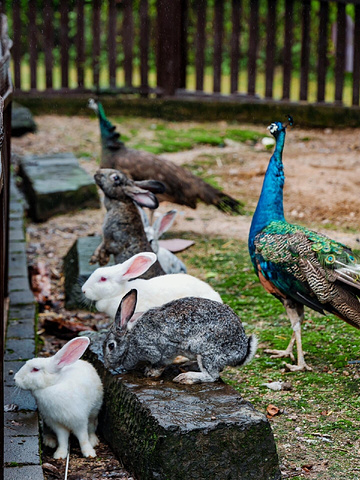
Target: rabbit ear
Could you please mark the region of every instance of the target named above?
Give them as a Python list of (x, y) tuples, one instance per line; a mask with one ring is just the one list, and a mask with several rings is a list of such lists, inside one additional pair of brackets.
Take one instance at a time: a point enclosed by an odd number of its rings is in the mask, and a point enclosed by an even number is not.
[(123, 188), (124, 193), (140, 206), (145, 207), (152, 209), (156, 209), (159, 204), (157, 199), (155, 195), (149, 191), (140, 188), (134, 185), (128, 185)]
[(166, 188), (165, 184), (162, 182), (154, 180), (144, 180), (142, 181), (134, 181), (135, 184), (142, 189), (148, 190), (153, 193), (158, 193), (160, 194), (165, 192)]
[(120, 303), (116, 313), (115, 320), (115, 324), (117, 328), (122, 330), (126, 329), (128, 323), (132, 317), (134, 313), (136, 307), (137, 299), (137, 289), (132, 289), (123, 297)]
[(177, 210), (174, 209), (164, 214), (161, 218), (159, 223), (159, 227), (157, 228), (158, 236), (159, 237), (170, 228), (174, 221), (177, 213)]
[(70, 365), (77, 361), (83, 354), (87, 348), (90, 343), (89, 337), (79, 337), (73, 339), (63, 346), (51, 359), (52, 363), (56, 370), (59, 370), (66, 366)]
[(139, 206), (137, 206), (138, 210), (142, 220), (144, 227), (145, 228), (149, 227), (149, 220), (147, 215), (143, 208)]
[(115, 279), (119, 282), (122, 282), (128, 280), (139, 277), (148, 270), (153, 263), (157, 260), (156, 254), (152, 252), (144, 252), (135, 255), (122, 264), (121, 274), (120, 278)]

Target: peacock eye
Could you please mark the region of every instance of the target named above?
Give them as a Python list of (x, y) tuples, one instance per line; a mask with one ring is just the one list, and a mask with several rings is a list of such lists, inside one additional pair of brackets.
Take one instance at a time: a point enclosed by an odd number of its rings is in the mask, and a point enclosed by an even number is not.
[(31, 371), (33, 373), (40, 371), (39, 370), (39, 369), (34, 367)]
[(100, 280), (100, 282), (104, 282), (108, 280), (107, 279), (106, 277), (101, 277)]
[(109, 351), (110, 351), (114, 350), (115, 346), (115, 343), (114, 342), (110, 342), (109, 344), (108, 342), (108, 347)]

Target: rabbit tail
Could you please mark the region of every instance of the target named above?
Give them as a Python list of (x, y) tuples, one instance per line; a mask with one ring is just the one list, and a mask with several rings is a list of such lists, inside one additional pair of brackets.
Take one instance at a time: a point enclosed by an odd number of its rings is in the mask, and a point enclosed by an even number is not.
[(241, 365), (245, 365), (251, 362), (256, 353), (258, 344), (258, 340), (256, 336), (253, 333), (252, 335), (248, 337), (248, 340), (247, 351), (241, 363)]

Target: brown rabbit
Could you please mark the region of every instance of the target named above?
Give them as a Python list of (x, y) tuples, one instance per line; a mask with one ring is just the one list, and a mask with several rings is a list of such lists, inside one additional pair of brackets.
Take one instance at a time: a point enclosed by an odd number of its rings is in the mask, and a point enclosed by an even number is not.
[[(100, 169), (94, 176), (96, 183), (103, 191), (105, 195), (104, 203), (107, 210), (103, 226), (103, 241), (97, 248), (91, 258), (90, 263), (98, 263), (102, 266), (108, 263), (110, 254), (114, 255), (115, 263), (122, 263), (136, 253), (153, 251), (148, 241), (138, 209), (135, 204), (152, 209), (158, 208), (158, 201), (153, 192), (160, 192), (164, 191), (163, 183), (151, 180), (139, 182), (130, 180), (127, 176), (118, 170), (110, 169)], [(142, 278), (150, 278), (165, 274), (157, 260)]]

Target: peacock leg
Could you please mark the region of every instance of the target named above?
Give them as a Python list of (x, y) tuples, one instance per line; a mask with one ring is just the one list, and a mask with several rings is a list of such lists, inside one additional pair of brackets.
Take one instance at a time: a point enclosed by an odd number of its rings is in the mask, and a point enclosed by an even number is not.
[(295, 342), (295, 332), (293, 332), (291, 339), (286, 349), (284, 350), (268, 349), (264, 350), (265, 353), (269, 353), (272, 354), (270, 358), (281, 358), (290, 357), (291, 361), (295, 361), (295, 358), (293, 354), (293, 349)]
[(304, 307), (302, 304), (296, 303), (291, 300), (284, 300), (284, 305), (288, 316), (290, 320), (293, 331), (293, 335), (292, 340), (294, 336), (297, 346), (297, 354), (298, 360), (297, 365), (286, 364), (286, 367), (291, 371), (295, 371), (312, 370), (312, 368), (307, 365), (304, 358), (304, 353), (302, 348), (301, 331), (301, 325), (303, 321), (304, 317)]

